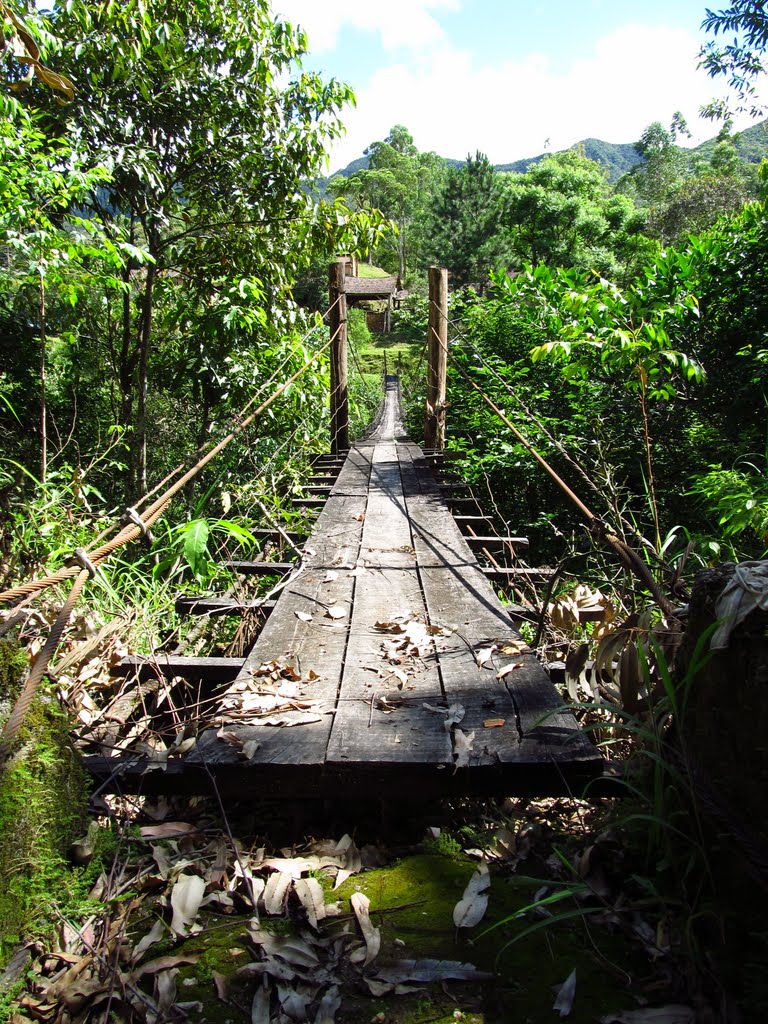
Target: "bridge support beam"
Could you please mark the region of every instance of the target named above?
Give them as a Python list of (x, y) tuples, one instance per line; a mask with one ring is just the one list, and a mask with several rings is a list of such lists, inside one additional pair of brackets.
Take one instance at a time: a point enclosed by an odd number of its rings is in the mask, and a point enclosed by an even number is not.
[(427, 384), (424, 429), (424, 445), (426, 449), (443, 450), (445, 442), (445, 415), (448, 330), (448, 293), (447, 270), (443, 268), (429, 267), (429, 292), (428, 353)]
[(347, 304), (345, 290), (345, 258), (340, 258), (329, 266), (329, 290), (330, 304), (329, 323), (332, 342), (330, 351), (331, 371), (331, 391), (330, 402), (331, 424), (331, 452), (336, 455), (349, 449), (348, 375), (347, 322)]

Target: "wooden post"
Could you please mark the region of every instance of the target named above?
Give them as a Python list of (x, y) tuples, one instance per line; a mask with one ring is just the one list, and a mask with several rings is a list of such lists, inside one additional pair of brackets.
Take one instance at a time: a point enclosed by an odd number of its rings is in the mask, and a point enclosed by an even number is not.
[(430, 266), (429, 274), (428, 366), (424, 431), (424, 446), (428, 449), (443, 450), (445, 441), (445, 414), (448, 331), (448, 295), (447, 270)]
[(345, 290), (345, 258), (340, 258), (329, 266), (329, 292), (331, 308), (329, 315), (330, 334), (333, 340), (331, 346), (331, 393), (330, 400), (331, 422), (331, 453), (336, 455), (349, 449), (348, 386), (347, 317), (347, 308)]

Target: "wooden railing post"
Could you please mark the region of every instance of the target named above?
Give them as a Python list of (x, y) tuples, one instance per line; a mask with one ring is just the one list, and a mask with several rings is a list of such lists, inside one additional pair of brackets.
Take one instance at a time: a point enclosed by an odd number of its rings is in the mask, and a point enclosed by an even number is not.
[(448, 330), (448, 293), (447, 270), (435, 267), (429, 267), (429, 312), (427, 345), (428, 351), (427, 384), (424, 429), (424, 448), (443, 450), (445, 441), (445, 413)]
[(342, 258), (331, 264), (329, 270), (329, 293), (331, 309), (329, 315), (330, 335), (333, 340), (330, 348), (331, 374), (331, 391), (330, 402), (331, 424), (331, 451), (335, 456), (349, 448), (348, 387), (347, 314), (347, 308), (345, 290), (345, 266), (346, 260)]

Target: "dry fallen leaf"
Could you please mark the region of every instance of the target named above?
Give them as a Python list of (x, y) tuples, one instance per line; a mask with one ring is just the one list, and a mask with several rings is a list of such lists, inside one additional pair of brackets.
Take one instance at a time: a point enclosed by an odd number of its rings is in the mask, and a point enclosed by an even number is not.
[(484, 720), (483, 725), (486, 728), (499, 728), (505, 726), (505, 719), (497, 718), (492, 719), (488, 719)]
[(453, 920), (456, 928), (470, 928), (476, 926), (482, 919), (486, 912), (489, 898), (490, 878), (487, 863), (483, 860), (472, 875), (466, 887), (462, 899), (455, 905), (453, 913)]
[[(350, 904), (355, 914), (362, 933), (366, 946), (363, 964), (367, 965), (376, 957), (380, 949), (381, 939), (380, 930), (371, 924), (369, 913), (370, 901), (362, 892), (356, 892), (351, 897)], [(361, 958), (352, 954), (351, 959), (355, 962)]]
[(184, 835), (189, 835), (198, 831), (197, 827), (189, 823), (178, 821), (171, 821), (156, 825), (148, 826), (142, 826), (140, 830), (141, 836), (149, 839), (178, 838)]
[(569, 1016), (572, 1012), (576, 989), (576, 969), (574, 969), (567, 978), (563, 984), (559, 987), (553, 1009), (554, 1011), (558, 1011), (561, 1017)]
[(492, 656), (498, 649), (495, 644), (490, 647), (482, 649), (476, 653), (476, 660), (478, 667), (483, 668), (492, 661)]
[(337, 605), (327, 607), (326, 613), (327, 617), (336, 620), (346, 617), (347, 611), (343, 606)]
[(317, 878), (298, 879), (294, 884), (294, 890), (306, 912), (308, 920), (312, 928), (317, 929), (319, 921), (325, 918), (326, 912), (323, 889)]
[(171, 905), (173, 909), (173, 916), (170, 929), (180, 936), (188, 936), (188, 929), (193, 923), (197, 915), (205, 890), (205, 882), (200, 876), (182, 873), (178, 877), (171, 893)]
[(475, 736), (475, 732), (465, 733), (461, 730), (457, 728), (453, 732), (453, 750), (455, 765), (456, 768), (468, 766), (472, 747)]
[(522, 667), (522, 663), (518, 662), (514, 662), (505, 666), (496, 674), (496, 679), (501, 680), (515, 670)]
[(284, 913), (287, 894), (292, 882), (291, 874), (279, 870), (272, 872), (267, 881), (263, 896), (264, 905), (266, 913), (270, 915), (280, 915)]
[(313, 617), (311, 614), (303, 611), (298, 610), (294, 612), (296, 617), (301, 621), (306, 622), (312, 621)]

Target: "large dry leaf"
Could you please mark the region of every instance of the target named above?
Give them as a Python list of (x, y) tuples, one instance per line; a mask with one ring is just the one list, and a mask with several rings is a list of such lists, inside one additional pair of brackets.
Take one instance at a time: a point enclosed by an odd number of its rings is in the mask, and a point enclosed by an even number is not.
[(307, 1007), (316, 992), (315, 988), (308, 990), (306, 986), (300, 985), (294, 988), (278, 983), (277, 988), (281, 1009), (286, 1016), (295, 1021), (304, 1023), (308, 1020)]
[(446, 980), (477, 981), (488, 980), (494, 977), (492, 973), (480, 971), (472, 964), (446, 960), (422, 959), (424, 960), (401, 960), (377, 969), (375, 975), (378, 980), (398, 984), (406, 982), (418, 982), (427, 983)]
[(173, 909), (173, 916), (170, 929), (180, 936), (188, 936), (188, 927), (193, 924), (201, 904), (205, 890), (205, 882), (199, 875), (181, 874), (177, 879), (171, 894), (171, 905)]
[(297, 879), (317, 865), (307, 858), (269, 858), (262, 861), (259, 865), (260, 869), (266, 869), (274, 871), (284, 872), (294, 879)]
[(475, 732), (465, 733), (456, 727), (453, 732), (453, 753), (456, 768), (468, 766), (475, 736)]
[(251, 924), (248, 929), (251, 940), (263, 950), (269, 957), (276, 956), (295, 966), (302, 967), (315, 968), (320, 963), (319, 958), (313, 946), (303, 938), (274, 935), (259, 927)]
[(157, 839), (178, 838), (198, 832), (198, 828), (191, 824), (179, 821), (172, 821), (150, 826), (144, 826), (140, 828), (141, 837), (149, 839)]
[(324, 995), (320, 1003), (314, 1022), (314, 1024), (334, 1024), (335, 1020), (335, 1016), (341, 1004), (341, 998), (338, 985), (332, 985)]
[(165, 926), (162, 920), (158, 918), (155, 922), (149, 932), (138, 942), (133, 951), (132, 956), (132, 961), (137, 963), (146, 950), (159, 941), (165, 936)]
[(308, 920), (312, 928), (317, 929), (319, 920), (325, 919), (326, 913), (323, 889), (319, 881), (315, 878), (298, 879), (294, 884), (294, 890), (306, 912)]
[(489, 898), (488, 893), (490, 886), (490, 877), (487, 863), (483, 860), (473, 873), (466, 887), (462, 899), (455, 905), (453, 913), (453, 920), (456, 928), (468, 928), (475, 927), (483, 918), (487, 910)]
[(169, 1011), (175, 1002), (177, 991), (176, 978), (178, 974), (178, 967), (158, 972), (155, 977), (154, 996), (159, 1012), (159, 1020), (167, 1019), (170, 1015)]
[[(366, 945), (366, 949), (363, 964), (367, 965), (376, 957), (380, 949), (381, 939), (380, 930), (371, 924), (369, 913), (370, 902), (367, 896), (361, 892), (356, 892), (351, 896), (350, 904), (355, 914)], [(356, 962), (353, 954), (352, 960)]]
[(271, 1020), (270, 1009), (270, 997), (271, 993), (268, 979), (265, 975), (262, 982), (257, 988), (254, 995), (251, 1008), (251, 1024), (270, 1024)]
[(152, 975), (164, 972), (183, 965), (195, 964), (199, 960), (198, 955), (170, 955), (157, 958), (142, 965), (137, 968), (131, 973), (131, 981), (137, 981), (146, 975)]
[(268, 877), (263, 895), (264, 908), (268, 915), (283, 915), (288, 892), (293, 880), (291, 874), (281, 871), (275, 871)]
[(334, 886), (335, 891), (345, 880), (362, 869), (362, 858), (360, 852), (351, 836), (345, 834), (336, 846), (334, 853), (341, 861), (342, 865), (338, 871)]
[(503, 679), (514, 671), (522, 667), (522, 662), (513, 662), (504, 666), (497, 672), (496, 677), (499, 681)]
[(669, 1004), (663, 1007), (647, 1008), (619, 1012), (601, 1017), (600, 1024), (694, 1024), (696, 1017), (694, 1010), (687, 1006), (676, 1004)]
[(553, 1010), (559, 1012), (560, 1017), (564, 1017), (571, 1014), (575, 997), (576, 989), (576, 968), (569, 975), (565, 981), (559, 988), (556, 999), (553, 1006)]

